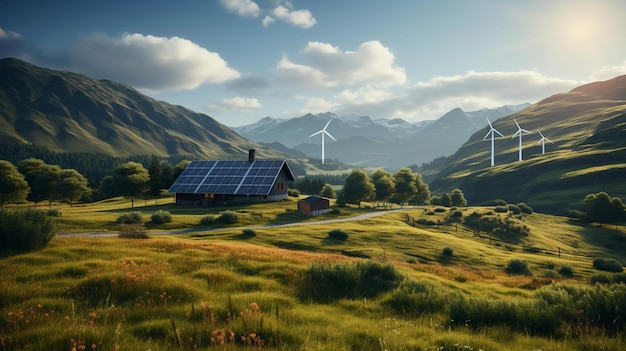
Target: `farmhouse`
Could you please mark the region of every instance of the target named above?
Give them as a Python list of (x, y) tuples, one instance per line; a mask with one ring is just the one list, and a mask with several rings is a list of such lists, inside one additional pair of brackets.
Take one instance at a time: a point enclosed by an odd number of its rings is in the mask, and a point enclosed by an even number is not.
[(309, 216), (313, 216), (329, 212), (330, 210), (330, 200), (327, 198), (315, 195), (306, 198), (299, 202), (298, 207), (300, 213)]
[(208, 206), (270, 201), (279, 201), (287, 199), (288, 182), (294, 180), (293, 174), (285, 160), (256, 160), (256, 150), (249, 150), (248, 161), (192, 161), (185, 169), (169, 189), (168, 193), (176, 193), (176, 204), (199, 206)]

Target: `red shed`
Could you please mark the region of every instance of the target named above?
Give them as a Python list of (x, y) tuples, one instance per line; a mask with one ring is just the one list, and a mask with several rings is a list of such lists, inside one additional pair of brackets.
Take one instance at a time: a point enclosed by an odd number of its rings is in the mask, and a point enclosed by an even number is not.
[(330, 200), (327, 198), (315, 195), (313, 195), (306, 198), (299, 202), (298, 207), (301, 214), (309, 216), (313, 216), (330, 212)]

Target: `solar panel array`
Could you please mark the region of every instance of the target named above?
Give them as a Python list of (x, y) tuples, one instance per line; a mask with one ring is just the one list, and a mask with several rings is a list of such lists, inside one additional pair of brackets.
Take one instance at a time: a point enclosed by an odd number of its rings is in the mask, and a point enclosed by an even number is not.
[(283, 160), (257, 160), (253, 161), (192, 161), (185, 169), (169, 189), (169, 193), (225, 194), (254, 195), (268, 195), (284, 164)]

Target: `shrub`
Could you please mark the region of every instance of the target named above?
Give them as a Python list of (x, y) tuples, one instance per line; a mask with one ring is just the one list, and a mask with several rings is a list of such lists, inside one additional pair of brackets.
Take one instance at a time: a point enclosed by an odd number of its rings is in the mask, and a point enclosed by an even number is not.
[(397, 312), (403, 314), (410, 313), (417, 316), (421, 316), (425, 313), (439, 313), (447, 309), (450, 296), (450, 292), (446, 289), (442, 289), (430, 282), (424, 280), (418, 281), (410, 280), (404, 282), (392, 292), (391, 297), (387, 303)]
[(48, 209), (47, 212), (47, 216), (52, 217), (61, 217), (61, 211), (58, 209)]
[(44, 248), (54, 236), (52, 220), (46, 214), (46, 212), (32, 209), (26, 210), (6, 210), (0, 211), (0, 254), (4, 255), (16, 252), (25, 252), (34, 250)]
[(122, 226), (118, 237), (128, 239), (147, 239), (148, 237), (147, 233), (146, 233), (144, 225), (141, 223), (132, 223), (130, 224), (122, 224)]
[(613, 278), (611, 275), (604, 273), (600, 274), (594, 275), (590, 278), (590, 283), (593, 284), (599, 283), (602, 284), (612, 284), (613, 282)]
[(225, 211), (219, 216), (218, 220), (226, 224), (233, 224), (238, 222), (239, 218), (238, 214), (236, 212), (230, 211)]
[(507, 202), (505, 200), (501, 199), (497, 199), (493, 201), (496, 206), (506, 206), (507, 204)]
[(333, 229), (335, 230), (331, 230), (328, 234), (328, 237), (332, 239), (344, 241), (348, 239), (349, 235), (345, 232), (339, 229)]
[(244, 229), (241, 235), (245, 237), (251, 238), (256, 236), (256, 232), (254, 230), (250, 229)]
[(454, 251), (452, 248), (447, 246), (448, 247), (446, 247), (442, 250), (442, 254), (446, 256), (452, 256)]
[(578, 210), (571, 209), (566, 211), (566, 215), (568, 218), (575, 219), (579, 219), (584, 217), (585, 216), (585, 212)]
[(121, 215), (117, 218), (116, 223), (125, 224), (141, 224), (143, 223), (143, 219), (140, 213), (138, 212), (129, 212), (131, 213), (126, 213)]
[(510, 211), (514, 214), (521, 214), (522, 212), (521, 208), (519, 206), (512, 204), (508, 204), (507, 207), (508, 211)]
[(459, 219), (463, 217), (463, 212), (461, 210), (457, 210), (452, 213), (452, 217), (456, 219)]
[(496, 206), (494, 209), (495, 212), (498, 213), (506, 213), (508, 210), (506, 206)]
[(318, 302), (328, 302), (342, 298), (375, 297), (381, 293), (392, 290), (398, 286), (403, 280), (403, 276), (390, 264), (383, 264), (372, 261), (358, 261), (350, 264), (346, 263), (339, 264), (325, 263), (316, 263), (312, 264), (308, 271), (307, 277), (302, 282), (300, 293), (303, 299), (311, 299)]
[(563, 265), (559, 270), (559, 274), (564, 277), (572, 277), (573, 275), (573, 270), (571, 266), (567, 265)]
[(523, 213), (530, 214), (531, 214), (535, 211), (530, 206), (522, 202), (521, 202), (517, 204), (517, 205)]
[(338, 208), (332, 208), (329, 213), (331, 214), (338, 215), (341, 213), (340, 209)]
[(438, 207), (434, 209), (434, 212), (445, 212), (447, 211), (446, 208)]
[(295, 197), (299, 197), (300, 195), (300, 191), (296, 189), (288, 189), (288, 196)]
[(211, 224), (215, 222), (216, 220), (215, 216), (208, 214), (201, 218), (200, 223), (200, 224), (205, 225)]
[(505, 272), (509, 274), (518, 275), (525, 275), (529, 276), (532, 275), (530, 271), (526, 262), (522, 260), (516, 259), (512, 259), (507, 265), (506, 269), (505, 267)]
[(167, 211), (160, 210), (151, 215), (151, 222), (158, 224), (168, 223), (172, 221), (172, 215)]
[(603, 258), (598, 258), (594, 259), (593, 264), (594, 268), (605, 271), (612, 272), (618, 272), (618, 273), (623, 271), (623, 265), (619, 262), (613, 259)]

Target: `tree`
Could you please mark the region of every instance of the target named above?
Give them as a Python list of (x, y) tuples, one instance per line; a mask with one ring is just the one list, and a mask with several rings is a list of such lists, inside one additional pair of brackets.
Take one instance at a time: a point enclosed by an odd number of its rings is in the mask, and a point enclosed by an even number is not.
[(110, 194), (120, 195), (130, 198), (131, 202), (131, 208), (134, 208), (134, 203), (135, 197), (140, 195), (147, 191), (150, 178), (148, 170), (139, 163), (133, 162), (127, 162), (115, 168), (112, 175), (106, 177), (103, 181), (103, 187), (107, 189)]
[(150, 179), (149, 182), (149, 194), (155, 197), (155, 205), (156, 203), (156, 197), (160, 195), (162, 187), (164, 182), (163, 175), (163, 167), (162, 162), (155, 157), (151, 161), (151, 163), (148, 170)]
[(69, 203), (70, 206), (80, 200), (84, 196), (90, 195), (92, 193), (92, 189), (88, 185), (87, 179), (80, 173), (74, 169), (62, 169), (57, 184), (57, 196), (60, 201)]
[(322, 188), (320, 194), (321, 196), (333, 199), (336, 198), (336, 194), (334, 189), (331, 184), (325, 183)]
[(452, 199), (449, 193), (444, 193), (441, 197), (440, 201), (442, 206), (447, 207), (451, 207), (452, 205)]
[(420, 174), (414, 172), (415, 176), (415, 183), (417, 191), (415, 195), (409, 200), (411, 204), (419, 205), (426, 203), (429, 199), (431, 194), (428, 186), (423, 180)]
[(56, 198), (57, 188), (57, 183), (62, 169), (57, 165), (49, 165), (40, 159), (31, 158), (23, 160), (18, 163), (18, 170), (23, 174), (31, 189), (27, 199), (34, 202), (36, 204), (41, 201), (48, 200), (50, 207), (52, 202)]
[(405, 204), (417, 194), (416, 178), (416, 174), (412, 170), (408, 168), (401, 168), (394, 174), (396, 191), (394, 194), (392, 200), (402, 206)]
[(583, 201), (587, 211), (586, 215), (586, 219), (593, 222), (598, 222), (601, 226), (605, 223), (613, 222), (616, 223), (624, 219), (626, 210), (626, 206), (622, 202), (620, 198), (611, 198), (611, 196), (605, 192), (601, 192), (594, 194), (588, 194)]
[(451, 204), (452, 206), (465, 207), (467, 206), (467, 201), (464, 196), (463, 192), (459, 189), (454, 189), (450, 194)]
[(382, 169), (378, 169), (372, 173), (371, 178), (376, 190), (375, 199), (381, 202), (385, 205), (387, 201), (391, 198), (395, 191), (395, 181), (392, 174)]
[(13, 164), (5, 160), (0, 160), (0, 207), (3, 211), (5, 204), (25, 202), (30, 189), (28, 184), (24, 177)]
[(357, 204), (360, 208), (360, 203), (363, 201), (367, 201), (373, 199), (375, 195), (375, 188), (369, 177), (365, 171), (360, 169), (355, 169), (350, 173), (346, 179), (342, 192), (345, 203)]

